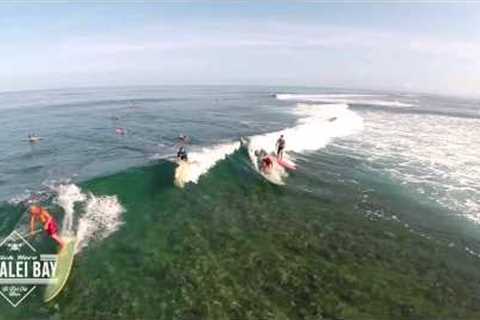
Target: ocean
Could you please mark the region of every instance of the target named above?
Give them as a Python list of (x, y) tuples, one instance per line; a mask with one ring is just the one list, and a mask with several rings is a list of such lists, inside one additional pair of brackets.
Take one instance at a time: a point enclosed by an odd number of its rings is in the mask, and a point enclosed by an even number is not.
[[(25, 235), (29, 227), (29, 204), (43, 204), (60, 222), (61, 228), (74, 231), (78, 239), (74, 267), (66, 287), (56, 300), (44, 305), (40, 286), (17, 309), (0, 299), (0, 319), (452, 319), (479, 319), (480, 311), (480, 99), (410, 93), (302, 87), (198, 86), (91, 88), (0, 93), (0, 232), (2, 239), (15, 230)], [(273, 183), (260, 174), (253, 156), (256, 150), (275, 151), (275, 141), (282, 133), (286, 140), (286, 155), (296, 164), (298, 170), (282, 172)], [(180, 133), (191, 137), (187, 149), (192, 165), (181, 176), (183, 188), (175, 183), (180, 174), (174, 161)], [(30, 240), (38, 248), (55, 254), (55, 243), (41, 232)], [(32, 145), (26, 137), (33, 132), (43, 139)]]

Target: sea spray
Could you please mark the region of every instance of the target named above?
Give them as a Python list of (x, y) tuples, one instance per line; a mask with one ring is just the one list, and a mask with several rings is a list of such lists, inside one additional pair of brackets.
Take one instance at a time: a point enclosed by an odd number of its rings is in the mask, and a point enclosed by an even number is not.
[(122, 224), (122, 213), (125, 211), (116, 196), (95, 196), (90, 193), (85, 207), (85, 213), (79, 220), (77, 235), (77, 240), (76, 253), (77, 253), (87, 246), (90, 241), (93, 240), (100, 241), (106, 238), (119, 229)]
[[(58, 194), (54, 202), (63, 208), (65, 213), (62, 231), (64, 235), (75, 233), (77, 238), (76, 253), (87, 247), (91, 240), (95, 240), (100, 241), (106, 238), (119, 229), (122, 223), (122, 213), (125, 211), (116, 196), (96, 196), (91, 193), (85, 194), (79, 187), (74, 184), (68, 184), (64, 185), (60, 184), (52, 188)], [(75, 203), (82, 203), (83, 205), (75, 212)]]
[(82, 202), (86, 200), (86, 196), (82, 193), (80, 188), (74, 184), (68, 184), (66, 185), (57, 185), (54, 189), (58, 195), (55, 202), (64, 209), (64, 216), (62, 228), (62, 233), (65, 235), (69, 234), (73, 232), (74, 214), (74, 207), (76, 202)]
[(179, 166), (176, 171), (175, 178), (175, 185), (182, 187), (187, 183), (191, 182), (193, 183), (197, 183), (200, 176), (204, 174), (219, 161), (225, 158), (240, 148), (240, 142), (229, 142), (231, 143), (226, 143), (215, 145), (211, 147), (205, 147), (198, 151), (189, 153), (189, 160), (188, 164)]

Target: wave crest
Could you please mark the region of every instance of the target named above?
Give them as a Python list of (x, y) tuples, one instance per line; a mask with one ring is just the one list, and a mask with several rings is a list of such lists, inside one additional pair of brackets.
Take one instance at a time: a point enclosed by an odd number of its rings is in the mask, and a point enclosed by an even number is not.
[(175, 185), (182, 187), (187, 183), (198, 183), (199, 178), (204, 174), (219, 161), (224, 159), (229, 155), (233, 153), (240, 148), (240, 142), (232, 142), (228, 143), (225, 143), (203, 148), (199, 151), (189, 153), (189, 161), (177, 167), (175, 175)]
[(254, 136), (250, 138), (249, 149), (253, 150), (258, 150), (262, 149), (270, 153), (275, 151), (275, 142), (282, 133), (285, 137), (286, 141), (285, 151), (291, 151), (299, 153), (316, 150), (326, 146), (333, 138), (346, 136), (362, 130), (363, 126), (363, 119), (349, 108), (347, 104), (328, 104), (324, 105), (314, 104), (305, 104), (299, 103), (294, 110), (293, 113), (300, 116), (297, 126), (279, 131), (261, 135)]
[(410, 103), (400, 102), (397, 100), (382, 100), (389, 97), (385, 95), (361, 94), (276, 94), (275, 96), (277, 100), (296, 101), (303, 101), (327, 103), (331, 103), (335, 104), (339, 103), (343, 104), (362, 105), (367, 105), (389, 107), (414, 107), (415, 105)]

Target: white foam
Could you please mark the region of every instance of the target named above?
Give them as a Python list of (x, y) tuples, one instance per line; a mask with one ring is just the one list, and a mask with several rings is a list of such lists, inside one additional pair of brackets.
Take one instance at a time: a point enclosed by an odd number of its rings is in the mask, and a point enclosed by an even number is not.
[(417, 194), (419, 198), (434, 201), (442, 206), (468, 218), (475, 222), (480, 224), (480, 142), (478, 138), (480, 134), (480, 123), (478, 119), (456, 118), (424, 114), (398, 114), (393, 117), (388, 112), (366, 112), (362, 115), (366, 118), (365, 130), (357, 137), (353, 137), (341, 142), (341, 147), (349, 148), (348, 152), (366, 160), (371, 169), (385, 173), (396, 181), (407, 186), (412, 190), (418, 190)]
[(86, 196), (82, 193), (80, 188), (73, 184), (69, 184), (65, 185), (58, 185), (54, 187), (54, 190), (58, 195), (54, 202), (63, 208), (65, 213), (63, 221), (62, 233), (67, 234), (73, 231), (73, 224), (74, 206), (76, 202), (82, 202), (86, 200)]
[[(276, 98), (280, 100), (295, 101), (307, 101), (311, 102), (332, 103), (352, 104), (353, 105), (357, 104), (378, 106), (395, 107), (413, 107), (416, 105), (408, 103), (400, 102), (396, 100), (381, 100), (377, 98), (385, 98), (386, 96), (379, 95), (357, 94), (288, 94), (277, 94)], [(371, 99), (376, 98), (378, 99)]]
[(188, 153), (189, 161), (187, 168), (183, 167), (178, 167), (177, 170), (181, 170), (182, 173), (176, 172), (177, 180), (182, 179), (178, 183), (179, 185), (183, 185), (188, 182), (197, 183), (200, 177), (207, 172), (219, 161), (225, 159), (229, 155), (236, 151), (240, 146), (240, 142), (232, 142), (228, 143), (225, 143), (203, 148), (198, 151)]
[(342, 104), (328, 104), (323, 105), (315, 104), (297, 104), (293, 113), (301, 117), (297, 121), (297, 126), (270, 133), (251, 137), (248, 146), (249, 157), (258, 171), (258, 162), (254, 152), (257, 150), (264, 150), (268, 153), (275, 152), (275, 144), (280, 135), (284, 135), (286, 141), (284, 157), (289, 158), (288, 152), (300, 153), (317, 150), (326, 146), (333, 138), (342, 137), (353, 134), (362, 130), (363, 126), (363, 119), (354, 112), (349, 109), (348, 105)]
[(276, 94), (275, 96), (278, 100), (301, 101), (315, 101), (315, 99), (332, 99), (330, 98), (339, 99), (354, 98), (377, 97), (381, 95), (365, 94)]
[(298, 124), (294, 127), (266, 134), (251, 137), (249, 145), (249, 149), (254, 150), (258, 150), (262, 149), (270, 153), (275, 151), (275, 144), (280, 135), (284, 135), (286, 141), (285, 152), (291, 151), (299, 153), (316, 150), (326, 146), (330, 142), (332, 138), (346, 136), (354, 133), (362, 129), (363, 125), (363, 121), (361, 117), (349, 109), (347, 104), (331, 104), (327, 105), (309, 104), (298, 104), (293, 112), (300, 116)]
[[(81, 249), (87, 247), (91, 240), (103, 240), (109, 236), (119, 228), (122, 223), (121, 217), (124, 210), (116, 196), (96, 196), (91, 193), (87, 194), (83, 193), (81, 189), (74, 184), (60, 184), (51, 188), (58, 194), (54, 202), (63, 208), (65, 215), (63, 221), (62, 234), (76, 234), (77, 240), (76, 252), (78, 253)], [(75, 203), (83, 203), (81, 207), (75, 210)]]
[(90, 193), (85, 208), (85, 213), (79, 220), (77, 235), (78, 243), (77, 241), (76, 252), (80, 251), (87, 246), (89, 242), (93, 240), (100, 241), (106, 238), (119, 229), (123, 223), (121, 218), (122, 214), (125, 210), (121, 205), (116, 196), (102, 196), (98, 197)]

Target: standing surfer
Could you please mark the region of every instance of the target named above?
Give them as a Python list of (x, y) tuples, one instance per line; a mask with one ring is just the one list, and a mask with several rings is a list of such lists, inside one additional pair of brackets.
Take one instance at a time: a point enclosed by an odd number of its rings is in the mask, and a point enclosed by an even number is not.
[(40, 223), (42, 223), (47, 234), (60, 245), (62, 249), (64, 246), (64, 241), (60, 237), (58, 233), (58, 225), (56, 221), (50, 214), (47, 210), (41, 207), (33, 205), (30, 209), (31, 215), (30, 225), (31, 227), (31, 233), (35, 232), (34, 231), (35, 225), (35, 219), (39, 219)]
[(282, 159), (283, 157), (283, 153), (285, 146), (285, 141), (283, 133), (279, 138), (276, 143), (277, 153), (277, 157), (278, 159)]
[(190, 140), (188, 136), (183, 134), (181, 134), (178, 136), (178, 140), (177, 145), (179, 145), (179, 148), (177, 152), (177, 159), (181, 160), (188, 161), (188, 158), (185, 146)]
[(180, 146), (180, 147), (177, 153), (177, 159), (181, 160), (188, 161), (188, 158), (186, 150), (184, 146)]

